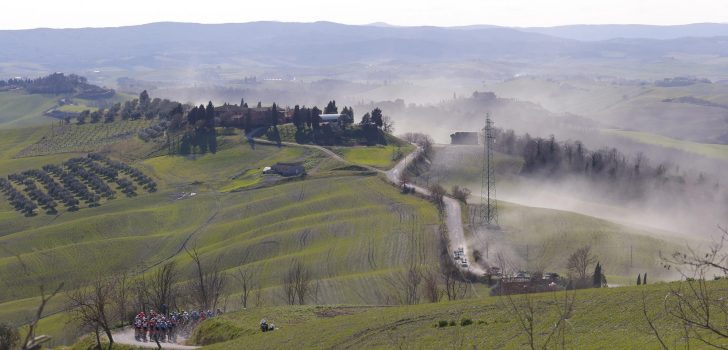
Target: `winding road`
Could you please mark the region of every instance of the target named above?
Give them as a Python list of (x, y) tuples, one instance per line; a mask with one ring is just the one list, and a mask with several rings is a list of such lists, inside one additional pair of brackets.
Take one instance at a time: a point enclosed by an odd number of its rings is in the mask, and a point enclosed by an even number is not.
[[(443, 197), (445, 216), (445, 222), (447, 229), (451, 248), (447, 250), (451, 255), (455, 248), (463, 247), (465, 257), (471, 257), (466, 239), (465, 239), (460, 202), (452, 197), (446, 196)], [(422, 149), (418, 146), (415, 150), (408, 155), (391, 169), (385, 172), (388, 181), (396, 185), (400, 182), (400, 175), (404, 172), (407, 165), (412, 163), (421, 153)], [(455, 265), (462, 269), (482, 276), (486, 272), (479, 266), (470, 264), (468, 268), (462, 268), (458, 262), (454, 261)], [(417, 193), (423, 196), (430, 196), (430, 190), (413, 184), (409, 184)], [(454, 259), (453, 255), (449, 256)], [(472, 262), (472, 258), (468, 259)]]
[[(473, 260), (470, 251), (467, 240), (465, 239), (460, 202), (452, 197), (447, 196), (443, 197), (445, 214), (445, 223), (447, 228), (450, 244), (450, 257), (454, 259), (452, 252), (457, 248), (463, 248), (464, 254), (471, 263), (467, 268), (462, 268), (458, 262), (454, 261), (455, 265), (461, 269), (482, 276), (486, 271), (479, 266), (471, 264)], [(417, 146), (415, 150), (406, 156), (393, 167), (386, 171), (369, 166), (356, 164), (372, 171), (384, 174), (387, 181), (399, 187), (400, 179), (400, 175), (405, 171), (407, 164), (411, 164), (423, 151), (421, 147)], [(281, 145), (295, 147), (303, 147), (317, 149), (334, 159), (347, 164), (353, 164), (331, 150), (322, 146), (301, 144), (285, 142), (281, 142)], [(426, 188), (412, 184), (408, 184), (414, 189), (417, 194), (427, 197), (430, 197), (430, 191)], [(259, 139), (255, 139), (255, 142), (265, 144), (278, 145), (278, 143), (266, 140)]]

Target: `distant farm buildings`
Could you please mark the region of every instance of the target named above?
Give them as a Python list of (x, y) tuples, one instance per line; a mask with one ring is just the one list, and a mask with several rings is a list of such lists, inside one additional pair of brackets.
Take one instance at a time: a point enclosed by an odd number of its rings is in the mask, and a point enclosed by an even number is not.
[(321, 123), (338, 123), (340, 119), (342, 116), (342, 114), (320, 114), (319, 116)]
[(285, 163), (281, 162), (275, 164), (270, 167), (266, 167), (263, 172), (266, 174), (277, 174), (281, 176), (287, 177), (302, 176), (306, 174), (304, 166), (300, 163)]
[[(221, 106), (215, 107), (216, 116), (222, 126), (244, 127), (248, 119), (252, 126), (267, 126), (271, 124), (272, 118), (272, 111), (271, 107), (242, 107), (235, 105), (226, 104)], [(277, 107), (277, 117), (278, 123), (290, 123), (292, 120), (292, 114), (293, 110), (289, 108), (283, 108)]]
[(479, 145), (479, 132), (457, 132), (450, 135), (451, 139), (451, 144), (456, 145)]

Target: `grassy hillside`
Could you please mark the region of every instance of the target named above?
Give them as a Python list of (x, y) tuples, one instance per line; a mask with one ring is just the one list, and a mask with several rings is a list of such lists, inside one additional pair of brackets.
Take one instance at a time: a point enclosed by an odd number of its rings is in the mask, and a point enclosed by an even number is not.
[[(447, 145), (435, 145), (434, 151), (428, 171), (421, 176), (418, 180), (427, 183), (439, 183), (447, 189), (450, 190), (453, 185), (466, 186), (475, 191), (480, 189), (480, 179), (483, 169), (483, 146)], [(498, 181), (506, 181), (519, 173), (523, 164), (522, 158), (499, 153), (495, 153), (494, 162)]]
[(610, 130), (603, 130), (603, 132), (624, 137), (644, 143), (683, 151), (696, 154), (710, 158), (721, 160), (728, 160), (728, 145), (720, 144), (712, 144), (700, 143), (676, 139), (647, 132), (609, 129)]
[[(282, 304), (285, 300), (279, 287), (283, 273), (292, 260), (299, 260), (310, 269), (318, 287), (310, 302), (380, 304), (395, 297), (397, 290), (381, 290), (393, 276), (410, 264), (434, 267), (438, 262), (438, 216), (432, 204), (415, 197), (401, 195), (396, 189), (370, 173), (354, 171), (324, 156), (316, 149), (257, 145), (254, 150), (238, 136), (230, 136), (217, 154), (190, 156), (161, 156), (131, 162), (159, 184), (159, 192), (111, 201), (100, 207), (26, 218), (11, 209), (3, 197), (0, 204), (0, 319), (16, 322), (26, 321), (34, 307), (40, 281), (51, 286), (64, 280), (67, 289), (79, 288), (95, 276), (124, 271), (141, 273), (164, 261), (177, 261), (185, 279), (193, 275), (189, 257), (181, 251), (185, 244), (197, 246), (205, 261), (211, 262), (219, 257), (223, 268), (232, 275), (242, 266), (256, 270), (263, 289), (262, 302), (268, 305)], [(62, 161), (73, 154), (55, 154), (39, 157), (11, 158), (17, 150), (43, 134), (43, 129), (0, 130), (9, 137), (0, 140), (7, 143), (2, 152), (0, 175)], [(275, 175), (261, 175), (262, 168), (280, 161), (303, 161), (309, 175), (303, 180), (287, 181)], [(231, 279), (226, 307), (237, 308), (239, 288)], [(64, 338), (63, 330), (44, 320), (45, 329), (39, 330)], [(52, 313), (62, 309), (63, 297), (52, 302), (47, 312)]]
[(30, 94), (14, 91), (5, 91), (0, 93), (0, 128), (16, 127), (48, 123), (49, 119), (42, 116), (45, 111), (55, 106), (58, 98), (57, 96), (34, 94)]
[(406, 143), (404, 146), (390, 145), (385, 146), (381, 145), (375, 146), (343, 147), (331, 147), (334, 151), (342, 156), (346, 160), (353, 163), (375, 167), (381, 169), (389, 169), (403, 156), (414, 150), (414, 146)]
[[(244, 348), (248, 349), (291, 348), (327, 348), (442, 349), (446, 348), (467, 349), (520, 349), (528, 347), (527, 338), (516, 318), (512, 307), (505, 297), (485, 297), (458, 301), (395, 307), (319, 306), (256, 308), (222, 316), (205, 322), (195, 337), (204, 343), (220, 342), (204, 348), (215, 349)], [(564, 337), (566, 348), (591, 349), (657, 349), (660, 345), (650, 331), (642, 312), (642, 293), (645, 293), (649, 313), (668, 344), (683, 347), (682, 330), (677, 323), (665, 317), (663, 306), (664, 296), (675, 284), (656, 284), (647, 286), (584, 290), (576, 291), (573, 315), (568, 321)], [(536, 343), (539, 347), (544, 343), (546, 331), (557, 318), (557, 309), (562, 293), (542, 293), (532, 295), (535, 307)], [(258, 330), (258, 323), (263, 317), (281, 328), (273, 333), (263, 333)], [(709, 282), (709, 288), (725, 291), (728, 287), (725, 281)], [(514, 303), (522, 308), (525, 301), (523, 296), (515, 296)], [(441, 321), (455, 321), (455, 326), (435, 327)], [(463, 319), (472, 320), (473, 324), (461, 326)], [(690, 344), (694, 348), (702, 348), (697, 341)]]
[(633, 285), (638, 273), (648, 272), (655, 280), (674, 278), (673, 274), (663, 268), (659, 254), (667, 255), (679, 248), (684, 248), (686, 241), (677, 239), (673, 236), (660, 235), (656, 231), (628, 226), (593, 217), (572, 212), (542, 208), (536, 208), (499, 201), (499, 223), (502, 230), (485, 230), (477, 232), (470, 230), (467, 236), (492, 264), (496, 263), (497, 254), (502, 254), (513, 265), (508, 268), (535, 271), (555, 271), (565, 275), (567, 258), (572, 252), (585, 245), (591, 245), (593, 253), (602, 265), (610, 284)]
[[(653, 133), (669, 137), (708, 143), (722, 142), (725, 136), (726, 104), (728, 100), (728, 87), (724, 84), (714, 84), (700, 83), (686, 86), (666, 87), (653, 85), (651, 81), (624, 83), (614, 83), (600, 82), (589, 79), (574, 79), (558, 80), (523, 77), (488, 86), (488, 88), (500, 96), (532, 101), (551, 111), (578, 114), (592, 119), (605, 126)], [(723, 106), (711, 106), (692, 103), (677, 103), (664, 100), (688, 97)]]
[[(632, 284), (637, 273), (646, 272), (657, 278), (670, 278), (660, 263), (659, 254), (668, 254), (688, 243), (695, 244), (699, 242), (691, 238), (678, 240), (674, 233), (669, 234), (655, 229), (622, 224), (590, 215), (599, 215), (617, 217), (621, 214), (635, 215), (628, 210), (599, 201), (590, 202), (582, 201), (581, 208), (587, 215), (579, 214), (579, 206), (573, 205), (575, 211), (559, 210), (559, 201), (568, 202), (577, 198), (567, 185), (557, 194), (561, 197), (551, 199), (554, 203), (541, 201), (540, 207), (504, 201), (503, 198), (523, 199), (540, 193), (539, 185), (548, 186), (548, 180), (523, 181), (519, 175), (524, 160), (519, 158), (496, 153), (494, 162), (496, 173), (499, 222), (501, 230), (479, 230), (467, 227), (466, 236), (474, 247), (482, 252), (486, 261), (493, 265), (499, 252), (510, 261), (512, 269), (543, 270), (564, 273), (566, 259), (570, 253), (584, 245), (590, 245), (605, 269), (611, 284)], [(416, 178), (420, 183), (441, 183), (449, 192), (453, 185), (465, 186), (473, 192), (469, 203), (480, 203), (483, 146), (436, 146), (429, 171)], [(471, 224), (470, 215), (477, 216), (476, 209), (472, 212), (464, 208), (465, 223)]]

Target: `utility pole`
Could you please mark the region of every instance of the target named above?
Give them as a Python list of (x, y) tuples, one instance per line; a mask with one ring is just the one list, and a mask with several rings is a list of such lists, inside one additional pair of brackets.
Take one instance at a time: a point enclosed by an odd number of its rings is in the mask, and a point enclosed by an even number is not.
[(481, 210), (480, 215), (481, 225), (498, 226), (498, 222), (495, 177), (495, 168), (493, 162), (493, 147), (495, 143), (495, 136), (493, 131), (492, 122), (489, 114), (486, 114), (486, 121), (484, 129), (483, 148), (483, 166), (481, 182)]

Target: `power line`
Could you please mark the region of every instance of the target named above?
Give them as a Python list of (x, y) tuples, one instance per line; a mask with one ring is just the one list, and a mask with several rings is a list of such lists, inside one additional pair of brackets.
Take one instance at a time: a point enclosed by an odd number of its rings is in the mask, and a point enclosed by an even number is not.
[(495, 143), (495, 136), (493, 130), (492, 121), (488, 112), (486, 119), (484, 130), (483, 155), (483, 166), (481, 182), (481, 194), (480, 219), (482, 225), (493, 226), (498, 227), (498, 221), (495, 176), (495, 167), (493, 163), (493, 146)]

